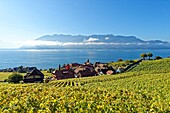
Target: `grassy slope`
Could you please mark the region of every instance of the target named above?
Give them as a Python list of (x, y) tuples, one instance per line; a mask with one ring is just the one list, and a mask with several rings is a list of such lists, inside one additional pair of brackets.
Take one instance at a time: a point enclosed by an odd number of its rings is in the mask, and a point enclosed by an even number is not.
[(165, 58), (167, 59), (156, 60), (152, 61), (154, 60), (148, 61), (144, 61), (141, 63), (140, 64), (140, 65), (131, 70), (131, 72), (135, 72), (140, 73), (138, 72), (143, 73), (148, 73), (152, 74), (161, 73), (170, 73), (170, 67), (169, 69), (170, 65), (170, 58)]
[[(9, 75), (13, 73), (11, 72), (0, 72), (0, 81), (3, 81), (8, 78)], [(19, 73), (24, 76), (26, 74), (24, 73)]]
[(170, 112), (170, 68), (169, 70), (170, 59), (162, 59), (164, 60), (152, 61), (147, 61), (143, 62), (138, 66), (134, 68), (131, 72), (110, 76), (102, 76), (90, 77), (78, 79), (71, 79), (55, 81), (45, 84), (4, 84), (0, 86), (0, 103), (1, 113), (5, 109), (22, 112), (27, 111), (33, 111), (40, 112), (52, 110), (60, 112), (70, 112), (68, 111), (77, 112), (113, 112), (117, 111), (124, 112)]
[[(13, 73), (11, 72), (0, 72), (0, 81), (3, 81), (8, 78), (9, 75)], [(51, 76), (53, 75), (51, 73), (47, 73), (47, 71), (42, 71), (42, 73), (46, 76), (44, 77)], [(24, 76), (26, 73), (19, 73)]]
[(6, 72), (0, 72), (0, 81), (3, 81), (8, 78), (8, 76), (12, 73)]

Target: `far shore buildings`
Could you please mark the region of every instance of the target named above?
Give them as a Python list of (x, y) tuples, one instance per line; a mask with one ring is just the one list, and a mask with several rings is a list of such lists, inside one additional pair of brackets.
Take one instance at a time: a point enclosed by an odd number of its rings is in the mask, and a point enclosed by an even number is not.
[(22, 66), (12, 68), (0, 69), (0, 72), (16, 72), (23, 73), (30, 72), (37, 67), (25, 67), (21, 65)]

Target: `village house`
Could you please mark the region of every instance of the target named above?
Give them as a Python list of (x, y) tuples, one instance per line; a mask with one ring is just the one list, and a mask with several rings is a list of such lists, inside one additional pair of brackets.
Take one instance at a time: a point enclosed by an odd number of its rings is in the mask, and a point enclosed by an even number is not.
[(94, 67), (97, 67), (102, 68), (107, 66), (107, 64), (106, 63), (96, 62), (94, 63)]
[(86, 62), (85, 61), (83, 65), (89, 66), (93, 66), (93, 65), (89, 60), (89, 58)]
[(97, 74), (95, 70), (91, 70), (87, 68), (84, 70), (80, 70), (77, 74), (78, 77), (84, 77), (95, 76)]
[(95, 64), (94, 62), (95, 70), (97, 73), (97, 74), (102, 75), (104, 74), (109, 75), (117, 73), (116, 72), (116, 70), (111, 67), (108, 67), (106, 63), (104, 63), (96, 62)]
[(71, 78), (80, 77), (84, 77), (95, 76), (102, 73), (103, 74), (105, 74), (110, 75), (115, 73), (115, 71), (112, 67), (108, 67), (106, 63), (102, 63), (98, 62), (94, 64), (90, 63), (90, 61), (88, 60), (83, 64), (73, 63), (65, 65), (64, 65), (61, 69), (59, 64), (59, 70), (57, 70), (53, 71), (53, 79), (58, 79), (56, 80)]
[(76, 63), (73, 63), (69, 64), (69, 65), (71, 69), (75, 69), (80, 66), (82, 65), (77, 63)]
[(117, 72), (112, 68), (108, 68), (110, 67), (104, 68), (99, 68), (97, 67), (95, 68), (96, 72), (100, 75), (104, 75), (102, 74), (108, 75), (115, 74)]
[(61, 70), (57, 70), (53, 71), (52, 75), (53, 73), (53, 79), (57, 79), (57, 80), (71, 78), (75, 78), (75, 74), (73, 70), (69, 69), (65, 69)]
[(124, 72), (124, 68), (122, 67), (118, 67), (118, 70), (117, 68), (116, 73), (120, 73)]
[(80, 66), (76, 69), (73, 71), (75, 72), (77, 77), (82, 77), (95, 76), (97, 74), (96, 71), (95, 71), (93, 66), (82, 65), (84, 66)]
[(39, 70), (35, 68), (36, 69), (34, 69), (29, 73), (27, 73), (24, 77), (24, 81), (23, 79), (24, 83), (30, 83), (39, 82), (43, 82), (44, 78), (44, 74)]

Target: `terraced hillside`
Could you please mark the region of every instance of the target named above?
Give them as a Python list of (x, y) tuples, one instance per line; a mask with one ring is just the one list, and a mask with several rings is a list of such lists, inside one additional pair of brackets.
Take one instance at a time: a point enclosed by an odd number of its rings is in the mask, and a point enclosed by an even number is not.
[[(33, 112), (48, 113), (63, 112), (78, 112), (76, 113), (85, 112), (119, 112), (123, 113), (130, 112), (170, 112), (170, 70), (165, 66), (169, 66), (170, 59), (162, 59), (164, 60), (152, 61), (147, 61), (143, 62), (139, 65), (133, 69), (132, 68), (131, 72), (115, 75), (106, 76), (96, 76), (92, 77), (71, 79), (54, 81), (48, 83), (40, 84), (13, 84), (1, 83), (0, 88), (0, 112), (16, 112), (20, 113)], [(158, 70), (161, 66), (163, 69)]]
[(140, 73), (138, 72), (143, 73), (153, 73), (151, 74), (160, 73), (170, 73), (170, 58), (166, 58), (166, 59), (157, 60), (153, 60), (145, 61), (141, 62), (140, 65), (139, 65), (133, 69), (132, 68), (131, 72), (135, 72)]

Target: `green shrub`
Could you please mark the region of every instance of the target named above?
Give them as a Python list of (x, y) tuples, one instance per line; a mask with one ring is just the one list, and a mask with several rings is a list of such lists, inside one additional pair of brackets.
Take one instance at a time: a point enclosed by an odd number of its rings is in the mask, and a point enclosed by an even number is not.
[(8, 79), (5, 79), (4, 82), (8, 82)]
[(14, 74), (9, 75), (8, 80), (9, 83), (19, 83), (22, 79), (23, 81), (23, 76), (17, 73), (12, 73)]
[(131, 63), (132, 63), (136, 62), (133, 60), (128, 61)]
[(156, 60), (162, 59), (162, 57), (158, 56), (156, 56), (155, 59)]
[(124, 60), (120, 58), (120, 60), (119, 58), (117, 62), (120, 62)]

